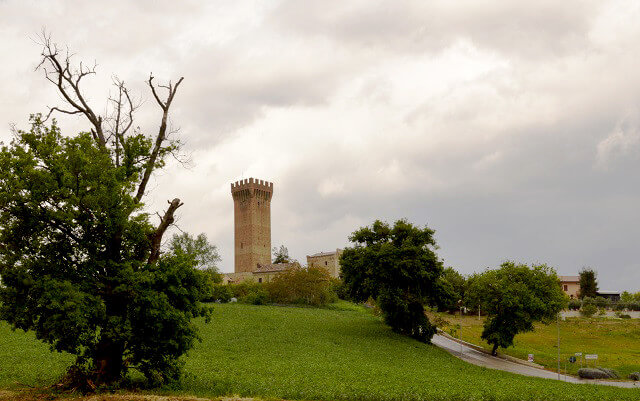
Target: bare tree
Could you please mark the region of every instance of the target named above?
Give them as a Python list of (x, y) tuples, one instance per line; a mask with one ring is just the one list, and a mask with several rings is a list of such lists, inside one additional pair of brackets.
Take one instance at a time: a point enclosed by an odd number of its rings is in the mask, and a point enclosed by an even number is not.
[[(89, 66), (80, 62), (75, 66), (72, 59), (74, 55), (68, 48), (62, 49), (52, 42), (50, 35), (43, 31), (40, 37), (42, 48), (41, 59), (35, 70), (42, 70), (47, 80), (54, 84), (65, 103), (62, 107), (56, 106), (50, 107), (46, 119), (50, 118), (55, 113), (84, 116), (91, 126), (90, 132), (98, 145), (112, 156), (114, 165), (128, 167), (128, 174), (139, 174), (140, 178), (134, 197), (136, 204), (141, 203), (152, 173), (163, 164), (163, 157), (178, 150), (180, 142), (169, 139), (169, 135), (175, 131), (169, 131), (168, 124), (170, 109), (178, 89), (184, 78), (179, 78), (177, 82), (164, 84), (156, 83), (152, 73), (146, 82), (161, 112), (159, 128), (152, 141), (153, 146), (148, 157), (133, 160), (128, 158), (130, 146), (136, 144), (134, 139), (144, 136), (134, 128), (135, 114), (140, 106), (140, 102), (135, 102), (124, 81), (114, 76), (115, 95), (109, 97), (108, 108), (104, 115), (99, 114), (90, 106), (82, 87), (83, 79), (88, 76), (96, 74), (96, 62)], [(154, 232), (149, 235), (151, 250), (147, 261), (154, 264), (159, 258), (163, 235), (175, 220), (174, 213), (183, 204), (178, 197), (168, 202), (169, 206), (163, 214), (159, 214), (160, 221)], [(112, 251), (117, 252), (119, 248), (118, 238), (114, 238)]]

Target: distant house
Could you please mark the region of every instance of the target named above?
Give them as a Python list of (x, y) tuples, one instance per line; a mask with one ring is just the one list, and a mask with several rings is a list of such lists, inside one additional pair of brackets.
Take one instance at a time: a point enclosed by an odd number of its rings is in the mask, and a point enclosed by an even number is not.
[(343, 251), (340, 249), (336, 249), (335, 251), (329, 252), (321, 252), (311, 255), (307, 255), (307, 267), (320, 267), (324, 268), (329, 271), (330, 275), (336, 278), (340, 277), (341, 270), (340, 269), (340, 257)]
[(620, 301), (621, 293), (618, 291), (598, 291), (596, 296), (600, 297), (605, 298), (613, 302), (617, 302)]
[(578, 298), (580, 289), (580, 283), (579, 285), (580, 277), (578, 276), (559, 276), (560, 281), (562, 289), (571, 299)]

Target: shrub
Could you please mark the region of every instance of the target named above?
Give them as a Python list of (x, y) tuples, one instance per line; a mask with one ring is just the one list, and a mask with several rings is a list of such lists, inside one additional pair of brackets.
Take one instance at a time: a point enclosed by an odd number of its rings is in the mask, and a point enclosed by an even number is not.
[(267, 292), (264, 288), (261, 288), (256, 291), (249, 294), (239, 299), (239, 302), (255, 305), (264, 305), (270, 302), (269, 294)]
[(216, 284), (212, 286), (211, 295), (211, 301), (218, 301), (224, 303), (229, 302), (233, 295), (230, 285), (220, 284)]
[(268, 283), (265, 286), (269, 296), (274, 303), (291, 304), (304, 304), (318, 306), (336, 301), (337, 297), (332, 288), (335, 284), (327, 270), (319, 267), (312, 267), (308, 268), (294, 267), (279, 274)]
[(623, 319), (631, 319), (631, 316), (629, 314), (625, 314), (620, 312), (616, 312), (616, 317)]
[(581, 301), (577, 299), (571, 299), (568, 303), (568, 309), (571, 310), (579, 310), (581, 306)]
[(618, 373), (615, 370), (603, 368), (582, 368), (578, 370), (578, 377), (585, 379), (618, 379), (619, 377)]
[(350, 300), (348, 292), (348, 288), (347, 288), (342, 280), (333, 278), (332, 280), (331, 278), (331, 284), (330, 289), (331, 287), (332, 292), (334, 292), (339, 299), (345, 300), (349, 301)]
[[(262, 305), (270, 302), (269, 294), (267, 292), (263, 284), (249, 281), (244, 281), (239, 283), (229, 284), (227, 285), (232, 296), (232, 298), (236, 298), (238, 302), (257, 305)], [(230, 302), (231, 298), (229, 298)]]
[(580, 314), (584, 317), (592, 317), (598, 310), (598, 308), (593, 304), (583, 304), (582, 308), (580, 310)]
[(600, 308), (605, 308), (609, 306), (610, 305), (610, 301), (608, 299), (601, 297), (596, 297), (594, 301), (595, 305)]
[(640, 372), (634, 372), (630, 374), (629, 374), (628, 378), (631, 380), (635, 381), (639, 381), (640, 379)]
[(628, 304), (628, 309), (632, 311), (640, 311), (640, 303), (636, 302), (632, 302)]

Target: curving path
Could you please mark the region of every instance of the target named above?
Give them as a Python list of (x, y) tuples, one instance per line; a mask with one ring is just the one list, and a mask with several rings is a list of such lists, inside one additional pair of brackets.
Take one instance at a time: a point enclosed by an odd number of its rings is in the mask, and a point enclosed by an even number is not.
[(440, 334), (436, 334), (431, 340), (433, 344), (445, 350), (455, 356), (467, 362), (488, 368), (501, 370), (522, 375), (558, 380), (572, 383), (587, 384), (595, 384), (612, 386), (630, 388), (640, 388), (640, 384), (636, 384), (636, 382), (624, 382), (600, 380), (585, 380), (572, 376), (560, 374), (547, 370), (518, 363), (492, 356), (465, 345), (457, 342)]

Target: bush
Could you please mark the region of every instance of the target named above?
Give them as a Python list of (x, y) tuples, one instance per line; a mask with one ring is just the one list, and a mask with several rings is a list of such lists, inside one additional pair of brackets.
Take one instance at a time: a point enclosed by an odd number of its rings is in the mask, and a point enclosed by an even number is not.
[(258, 291), (252, 292), (245, 296), (239, 299), (239, 302), (255, 305), (264, 305), (270, 302), (269, 294), (267, 292), (264, 288), (260, 288)]
[(630, 374), (629, 374), (628, 378), (631, 380), (635, 381), (639, 381), (640, 379), (640, 372), (634, 372)]
[(603, 368), (582, 368), (578, 370), (578, 377), (585, 379), (618, 379), (619, 377), (618, 373), (615, 370)]
[(571, 310), (579, 310), (581, 306), (582, 305), (580, 300), (576, 299), (571, 299), (568, 303), (568, 309)]
[(337, 301), (336, 293), (332, 289), (336, 284), (326, 269), (318, 267), (303, 268), (299, 267), (294, 267), (283, 272), (274, 277), (270, 282), (265, 285), (267, 291), (271, 299), (275, 303), (288, 304), (302, 304), (318, 306)]
[(233, 293), (229, 285), (220, 284), (216, 284), (212, 286), (210, 301), (218, 301), (224, 303), (228, 303), (233, 296)]
[(583, 302), (583, 306), (580, 310), (580, 314), (584, 317), (592, 317), (598, 310), (598, 308), (593, 304), (584, 304)]
[(594, 301), (595, 305), (600, 308), (605, 308), (609, 306), (610, 305), (610, 301), (608, 299), (601, 297), (596, 297)]
[(636, 302), (632, 302), (628, 304), (628, 309), (631, 311), (640, 311), (640, 303)]
[(629, 314), (625, 314), (620, 312), (616, 312), (616, 317), (623, 319), (631, 319), (631, 316)]
[(339, 299), (348, 301), (350, 300), (348, 292), (348, 288), (345, 285), (342, 280), (333, 278), (331, 281), (332, 281), (330, 288), (331, 288), (332, 292), (334, 292)]
[(233, 298), (236, 298), (238, 302), (257, 305), (262, 305), (270, 303), (270, 298), (263, 284), (249, 281), (244, 281), (239, 283), (229, 284), (227, 285)]

